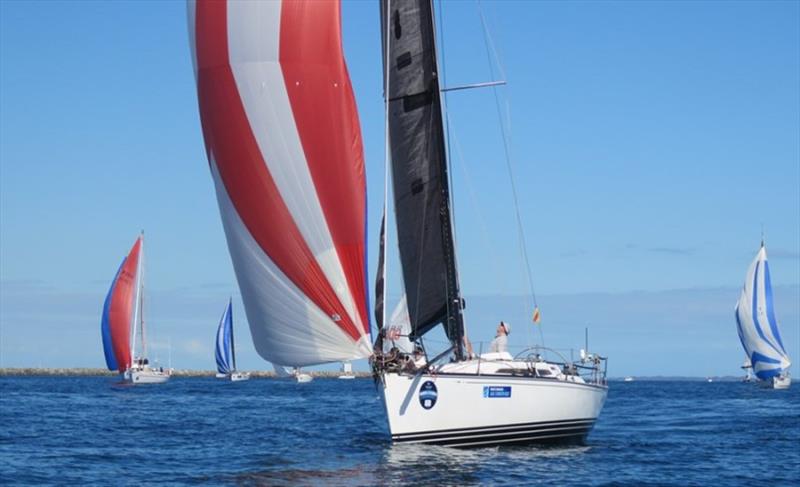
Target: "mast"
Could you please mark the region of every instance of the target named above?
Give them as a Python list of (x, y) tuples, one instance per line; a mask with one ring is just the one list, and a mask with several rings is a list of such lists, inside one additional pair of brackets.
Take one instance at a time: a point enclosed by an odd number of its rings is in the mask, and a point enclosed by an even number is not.
[(458, 359), (464, 359), (463, 344), (464, 329), (461, 297), (457, 272), (444, 130), (435, 40), (432, 0), (384, 0), (381, 5), (383, 39), (386, 54), (384, 60), (388, 103), (389, 143), (391, 155), (393, 195), (399, 246), (413, 339), (419, 338), (439, 323), (443, 324)]
[(144, 305), (144, 282), (145, 278), (144, 273), (145, 266), (144, 265), (144, 258), (145, 260), (143, 237), (144, 232), (142, 230), (141, 236), (142, 240), (142, 244), (139, 274), (140, 272), (141, 277), (139, 281), (139, 289), (140, 323), (140, 327), (142, 350), (142, 358), (148, 357), (147, 356), (145, 334)]
[(140, 252), (136, 272), (136, 289), (134, 301), (134, 307), (133, 328), (131, 338), (131, 367), (136, 361), (135, 346), (137, 331), (137, 326), (139, 323), (141, 311), (141, 275), (143, 255), (143, 234), (139, 236), (140, 244)]

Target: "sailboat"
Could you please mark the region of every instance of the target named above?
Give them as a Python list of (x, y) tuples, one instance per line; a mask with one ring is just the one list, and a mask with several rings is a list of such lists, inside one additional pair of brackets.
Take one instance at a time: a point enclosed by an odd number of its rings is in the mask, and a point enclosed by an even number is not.
[(742, 382), (752, 382), (753, 380), (752, 369), (752, 365), (749, 358), (746, 358), (741, 367), (745, 372), (745, 377), (742, 378)]
[(216, 378), (227, 379), (233, 382), (248, 380), (250, 377), (249, 373), (238, 371), (236, 366), (235, 345), (233, 330), (232, 309), (232, 300), (230, 300), (220, 320), (216, 335), (215, 348), (215, 357), (217, 368)]
[(302, 371), (299, 367), (295, 367), (292, 372), (292, 377), (299, 383), (307, 383), (312, 381), (313, 377), (307, 373)]
[(305, 383), (313, 381), (313, 376), (305, 372), (303, 372), (301, 368), (297, 367), (289, 367), (280, 365), (273, 363), (273, 367), (278, 378), (290, 378), (294, 380), (299, 383)]
[[(383, 353), (385, 334), (379, 332), (372, 366), (379, 380), (391, 436), (394, 442), (427, 443), (454, 446), (481, 446), (557, 442), (582, 442), (593, 427), (608, 394), (603, 357), (583, 350), (581, 363), (546, 361), (536, 349), (514, 357), (504, 351), (471, 356), (464, 326), (464, 306), (458, 274), (441, 99), (433, 7), (431, 0), (384, 0), (381, 6), (387, 132), (393, 199), (399, 253), (414, 350), (411, 354), (399, 352)], [(434, 357), (428, 357), (423, 337), (441, 324), (451, 346)], [(377, 303), (386, 295), (386, 278), (379, 279)], [(380, 245), (387, 246), (384, 233)], [(378, 314), (379, 331), (383, 320)]]
[(349, 362), (343, 362), (341, 368), (341, 373), (338, 377), (338, 379), (356, 379), (352, 369), (352, 364)]
[(761, 247), (748, 269), (740, 297), (735, 307), (735, 314), (738, 336), (755, 375), (762, 386), (778, 389), (788, 388), (792, 382), (789, 374), (790, 360), (783, 344), (775, 314), (770, 273), (765, 245), (762, 238)]
[[(392, 441), (472, 446), (584, 439), (593, 426), (607, 395), (603, 357), (586, 352), (581, 362), (550, 363), (532, 352), (517, 360), (506, 352), (471, 359), (465, 354), (462, 303), (455, 259), (432, 12), (430, 0), (396, 0), (382, 3), (382, 21), (387, 58), (387, 128), (392, 164), (398, 236), (413, 342), (411, 355), (396, 348), (390, 356), (383, 353), (384, 331), (380, 330), (377, 343), (371, 343), (367, 310), (365, 242), (366, 196), (363, 152), (357, 112), (341, 46), (340, 3), (333, 1), (231, 2), (200, 0), (187, 3), (199, 107), (207, 155), (228, 243), (256, 349), (266, 361), (296, 367), (370, 357), (383, 399)], [(420, 339), (441, 323), (452, 346), (436, 357), (428, 357)], [(385, 279), (379, 277), (376, 313), (382, 316)]]
[(205, 146), (227, 242), (256, 351), (279, 370), (288, 368), (299, 383), (312, 379), (301, 367), (366, 358), (372, 353), (367, 307), (366, 268), (366, 191), (363, 150), (356, 106), (342, 51), (339, 2), (296, 1), (246, 2), (197, 0), (187, 2), (191, 46)]
[[(147, 354), (143, 303), (144, 297), (144, 246), (142, 233), (135, 242), (129, 253), (123, 260), (112, 282), (104, 303), (101, 322), (101, 332), (106, 363), (109, 370), (118, 370), (124, 382), (133, 384), (165, 383), (170, 377), (171, 369), (167, 369), (151, 367)], [(136, 347), (137, 337), (140, 345), (138, 357)]]

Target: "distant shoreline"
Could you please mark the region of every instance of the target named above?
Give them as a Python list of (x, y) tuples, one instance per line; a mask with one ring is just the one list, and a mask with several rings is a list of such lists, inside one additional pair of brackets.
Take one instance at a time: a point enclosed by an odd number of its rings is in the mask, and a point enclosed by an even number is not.
[[(99, 368), (43, 368), (24, 367), (20, 368), (0, 368), (0, 377), (12, 376), (19, 377), (29, 376), (34, 377), (81, 377), (85, 376), (114, 377), (118, 375), (118, 373)], [(214, 377), (217, 372), (206, 370), (192, 370), (174, 369), (172, 375), (175, 377)], [(342, 373), (338, 371), (309, 371), (302, 371), (316, 378), (338, 378)], [(276, 372), (268, 371), (250, 371), (251, 378), (277, 378)], [(358, 378), (366, 378), (371, 377), (371, 373), (367, 372), (352, 372)]]
[[(119, 373), (99, 368), (49, 368), (21, 367), (19, 368), (0, 368), (0, 377), (10, 376), (25, 377), (23, 376), (57, 377), (61, 376), (66, 377), (99, 376), (114, 377)], [(634, 381), (705, 381), (710, 377), (672, 376), (635, 376)], [(217, 372), (208, 370), (195, 370), (173, 369), (173, 377), (214, 377)], [(307, 373), (316, 378), (338, 378), (342, 373), (338, 371), (311, 371), (305, 370), (302, 372)], [(249, 371), (252, 378), (278, 378), (274, 371)], [(715, 382), (734, 382), (741, 381), (741, 377), (735, 376), (712, 376), (711, 379)], [(368, 372), (352, 372), (358, 378), (371, 378), (372, 374)], [(622, 382), (624, 377), (609, 377), (609, 382)]]

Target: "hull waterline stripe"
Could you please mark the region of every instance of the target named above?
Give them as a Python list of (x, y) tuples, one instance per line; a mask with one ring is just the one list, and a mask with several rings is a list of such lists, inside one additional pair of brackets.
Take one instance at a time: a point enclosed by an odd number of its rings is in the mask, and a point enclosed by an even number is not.
[(578, 438), (587, 436), (592, 427), (585, 427), (565, 428), (554, 428), (542, 430), (533, 430), (495, 434), (486, 434), (470, 436), (455, 436), (431, 439), (411, 440), (392, 440), (397, 443), (410, 443), (433, 444), (451, 446), (460, 446), (495, 443), (525, 441), (558, 438)]
[(514, 424), (493, 426), (466, 428), (460, 428), (419, 432), (392, 434), (393, 439), (407, 439), (430, 438), (449, 436), (464, 434), (497, 433), (505, 431), (512, 432), (520, 430), (532, 430), (555, 427), (563, 427), (592, 426), (597, 418), (593, 419), (582, 419), (544, 422), (520, 423)]
[(593, 425), (576, 425), (570, 426), (505, 431), (493, 431), (477, 434), (468, 434), (446, 435), (424, 438), (406, 438), (394, 440), (400, 442), (419, 443), (476, 439), (485, 438), (496, 438), (515, 437), (523, 435), (538, 435), (557, 432), (573, 434), (581, 432), (587, 432), (591, 430)]
[(584, 433), (564, 434), (542, 435), (526, 436), (517, 438), (495, 439), (486, 440), (478, 442), (451, 443), (447, 443), (446, 446), (472, 446), (502, 443), (527, 443), (545, 440), (555, 440), (560, 439), (564, 440), (569, 439), (584, 439), (588, 434), (590, 430), (586, 430)]

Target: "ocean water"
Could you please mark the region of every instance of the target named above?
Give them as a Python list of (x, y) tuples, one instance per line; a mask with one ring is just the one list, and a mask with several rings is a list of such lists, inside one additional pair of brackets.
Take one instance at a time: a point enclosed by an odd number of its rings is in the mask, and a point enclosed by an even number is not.
[(0, 377), (0, 484), (135, 485), (157, 483), (183, 485), (538, 485), (797, 485), (800, 480), (800, 383), (785, 391), (763, 390), (752, 384), (733, 382), (612, 382), (606, 406), (585, 447), (509, 447), (463, 450), (437, 446), (391, 445), (377, 392), (371, 380), (317, 379), (307, 385), (285, 380), (258, 379), (235, 384), (204, 378), (175, 378), (161, 386), (114, 387), (110, 378), (74, 377)]

